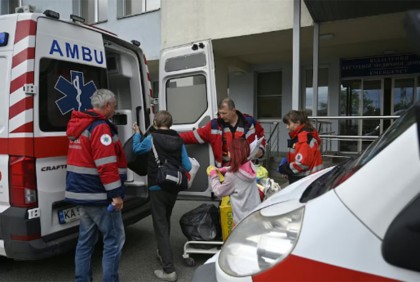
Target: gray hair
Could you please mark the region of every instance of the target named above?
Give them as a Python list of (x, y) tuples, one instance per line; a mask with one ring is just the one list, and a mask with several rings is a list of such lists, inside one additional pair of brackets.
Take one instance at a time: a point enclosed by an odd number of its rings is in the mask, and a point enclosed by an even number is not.
[(218, 107), (218, 109), (222, 109), (224, 105), (227, 105), (228, 109), (231, 110), (234, 108), (235, 108), (235, 104), (233, 100), (232, 99), (228, 97), (229, 98), (225, 98), (219, 102)]
[(107, 89), (97, 89), (90, 99), (91, 99), (91, 103), (94, 108), (98, 108), (100, 109), (104, 107), (107, 103), (111, 101), (116, 100), (116, 98), (115, 94), (111, 91)]

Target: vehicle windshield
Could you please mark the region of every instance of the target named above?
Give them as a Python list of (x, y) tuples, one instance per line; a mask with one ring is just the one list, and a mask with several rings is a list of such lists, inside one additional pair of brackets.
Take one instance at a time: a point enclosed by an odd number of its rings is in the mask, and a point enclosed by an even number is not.
[(308, 187), (303, 194), (300, 200), (302, 202), (306, 202), (319, 196), (334, 188), (342, 183), (372, 159), (398, 137), (402, 133), (410, 127), (416, 120), (415, 111), (416, 107), (414, 105), (402, 115), (375, 141), (363, 152), (356, 158), (347, 160), (337, 165), (330, 171), (320, 177), (308, 186)]

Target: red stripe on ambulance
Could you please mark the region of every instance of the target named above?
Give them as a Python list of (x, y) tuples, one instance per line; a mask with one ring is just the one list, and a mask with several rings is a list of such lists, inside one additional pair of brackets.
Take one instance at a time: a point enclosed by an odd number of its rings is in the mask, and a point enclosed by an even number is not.
[(21, 90), (23, 91), (23, 88), (24, 84), (30, 84), (34, 82), (34, 71), (25, 73), (22, 75), (11, 81), (10, 92), (11, 93), (13, 93), (19, 89), (22, 88)]
[(293, 255), (289, 255), (284, 261), (266, 271), (253, 276), (253, 282), (288, 281), (397, 281), (384, 277), (375, 275), (328, 264)]
[(13, 56), (12, 64), (12, 68), (16, 67), (16, 66), (25, 61), (29, 59), (34, 59), (35, 57), (35, 48), (33, 47), (29, 48), (28, 48)]
[(37, 24), (35, 21), (31, 20), (22, 20), (17, 22), (16, 29), (15, 39), (14, 43), (16, 44), (17, 43), (21, 40), (29, 36), (35, 36), (36, 34), (36, 28)]
[[(51, 137), (29, 138), (22, 137), (12, 138), (0, 138), (0, 154), (21, 155), (32, 157), (41, 158), (61, 156), (66, 156), (68, 148), (68, 138), (65, 136), (59, 136), (57, 137)], [(31, 124), (27, 126), (33, 126)]]
[[(26, 94), (23, 88), (25, 84), (34, 84), (34, 73), (32, 60), (35, 58), (35, 42), (29, 41), (29, 45), (26, 49), (22, 50), (16, 47), (18, 42), (28, 37), (36, 35), (37, 22), (31, 18), (23, 18), (22, 20), (18, 20), (16, 26), (14, 53), (12, 60), (12, 74), (15, 72), (20, 75), (14, 78), (10, 83), (10, 93), (15, 97), (19, 97), (19, 100), (10, 98), (9, 125), (9, 133), (28, 133), (33, 134), (33, 108), (33, 97)], [(32, 152), (31, 155), (33, 154), (33, 147), (29, 151), (26, 145), (23, 149), (24, 152)], [(18, 116), (25, 113), (24, 117)], [(26, 71), (21, 74), (19, 73), (23, 70)], [(13, 122), (10, 121), (14, 118)]]
[[(146, 67), (147, 78), (148, 82), (149, 93), (150, 101), (152, 101), (153, 97), (153, 92), (152, 88), (150, 75), (148, 67), (147, 60), (145, 56), (146, 55), (143, 55), (143, 59)], [(155, 112), (155, 108), (152, 102), (151, 104), (151, 108), (153, 113)]]
[(31, 96), (29, 96), (21, 100), (9, 108), (9, 117), (10, 119), (14, 117), (24, 111), (28, 110), (33, 109), (33, 97)]

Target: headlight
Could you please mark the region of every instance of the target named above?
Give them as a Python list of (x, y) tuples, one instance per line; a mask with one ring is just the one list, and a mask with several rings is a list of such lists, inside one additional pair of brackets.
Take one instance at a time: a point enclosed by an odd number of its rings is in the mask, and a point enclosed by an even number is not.
[(223, 246), (218, 261), (220, 268), (226, 273), (232, 276), (249, 276), (267, 269), (284, 259), (293, 249), (298, 239), (301, 229), (304, 211), (303, 205), (295, 206), (293, 210), (279, 215), (287, 203), (280, 203), (259, 210), (251, 214), (236, 226)]

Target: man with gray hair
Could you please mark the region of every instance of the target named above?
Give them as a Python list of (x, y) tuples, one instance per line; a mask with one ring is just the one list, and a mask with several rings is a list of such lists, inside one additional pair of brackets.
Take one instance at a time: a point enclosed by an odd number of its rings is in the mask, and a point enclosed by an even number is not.
[(98, 231), (103, 234), (103, 254), (102, 263), (103, 281), (119, 281), (118, 269), (121, 253), (125, 240), (125, 235), (121, 212), (123, 205), (124, 189), (123, 184), (127, 177), (127, 164), (121, 142), (118, 138), (117, 128), (108, 120), (114, 115), (117, 103), (114, 93), (106, 89), (99, 89), (90, 97), (93, 108), (83, 112), (74, 110), (67, 127), (67, 135), (69, 139), (65, 201), (79, 205), (80, 219), (79, 236), (75, 256), (75, 281), (92, 281), (91, 257), (98, 238)]

